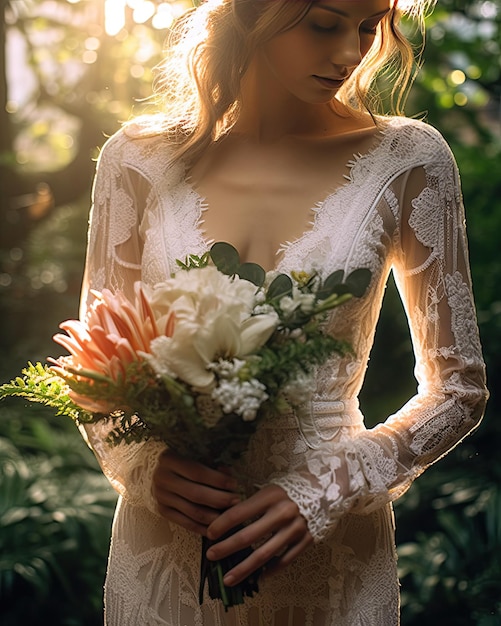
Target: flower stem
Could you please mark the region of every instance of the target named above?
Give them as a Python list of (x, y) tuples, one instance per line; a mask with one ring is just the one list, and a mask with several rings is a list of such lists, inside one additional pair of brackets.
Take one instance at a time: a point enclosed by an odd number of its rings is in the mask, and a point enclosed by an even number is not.
[(230, 604), (228, 598), (226, 587), (223, 580), (224, 575), (222, 566), (221, 561), (216, 561), (215, 566), (217, 573), (219, 584), (220, 596), (226, 612)]

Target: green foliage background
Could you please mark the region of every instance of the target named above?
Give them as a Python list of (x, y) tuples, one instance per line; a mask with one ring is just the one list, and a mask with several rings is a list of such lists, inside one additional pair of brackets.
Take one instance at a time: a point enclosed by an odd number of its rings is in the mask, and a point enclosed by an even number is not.
[[(76, 316), (84, 253), (90, 186), (98, 147), (130, 114), (141, 110), (168, 32), (152, 27), (152, 17), (139, 24), (127, 7), (124, 27), (111, 37), (104, 30), (103, 0), (72, 2), (37, 0), (0, 0), (0, 247), (0, 378), (4, 381), (16, 375), (27, 360), (43, 360), (55, 350), (51, 340), (60, 320)], [(462, 173), (475, 293), (491, 391), (486, 417), (477, 432), (426, 473), (396, 505), (404, 626), (416, 626), (420, 623), (492, 626), (501, 624), (501, 519), (500, 398), (496, 386), (501, 370), (501, 299), (495, 290), (501, 282), (501, 259), (498, 252), (501, 220), (501, 0), (442, 0), (429, 20), (424, 69), (419, 74), (407, 108), (408, 114), (421, 116), (440, 129), (450, 143)], [(112, 515), (116, 497), (73, 424), (14, 400), (0, 406), (0, 622), (6, 626), (22, 624), (92, 625), (101, 623), (102, 587)], [(413, 362), (406, 321), (394, 285), (389, 284), (361, 402), (371, 425), (398, 409), (414, 393)], [(176, 11), (188, 2), (171, 2)]]

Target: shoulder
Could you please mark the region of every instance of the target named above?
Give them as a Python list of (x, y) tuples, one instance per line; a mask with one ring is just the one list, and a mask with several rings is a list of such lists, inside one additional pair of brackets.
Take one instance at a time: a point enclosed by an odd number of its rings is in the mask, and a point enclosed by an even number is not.
[(426, 122), (405, 117), (390, 117), (386, 118), (378, 118), (386, 147), (396, 158), (410, 161), (415, 167), (440, 162), (449, 162), (454, 160), (450, 147), (440, 132), (434, 127)]
[(139, 121), (132, 123), (128, 123), (106, 140), (100, 152), (98, 160), (98, 169), (108, 168), (118, 171), (125, 169), (133, 169), (155, 184), (157, 178), (171, 171), (184, 171), (184, 166), (179, 163), (175, 163), (172, 159), (173, 150), (165, 134), (145, 122)]

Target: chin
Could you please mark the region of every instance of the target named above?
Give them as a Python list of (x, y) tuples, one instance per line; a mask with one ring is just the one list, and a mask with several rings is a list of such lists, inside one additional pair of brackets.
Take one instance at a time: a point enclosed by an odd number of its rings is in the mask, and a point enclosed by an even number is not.
[(335, 94), (323, 94), (316, 97), (311, 97), (307, 99), (305, 97), (303, 100), (306, 104), (319, 105), (328, 104), (332, 102), (335, 98)]
[(301, 93), (297, 93), (296, 96), (297, 98), (306, 104), (310, 104), (314, 105), (321, 104), (326, 104), (332, 102), (335, 98), (337, 94), (338, 90), (327, 90), (323, 89), (321, 90), (314, 90), (308, 91)]

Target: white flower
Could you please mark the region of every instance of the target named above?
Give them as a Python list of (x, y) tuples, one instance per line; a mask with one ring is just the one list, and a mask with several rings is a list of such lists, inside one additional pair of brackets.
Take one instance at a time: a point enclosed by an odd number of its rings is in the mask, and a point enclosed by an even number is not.
[(316, 295), (313, 293), (302, 293), (295, 285), (291, 296), (286, 296), (282, 297), (279, 304), (280, 308), (285, 315), (289, 315), (299, 308), (303, 313), (308, 314), (313, 313), (316, 301)]
[(304, 313), (308, 314), (313, 312), (315, 303), (316, 302), (316, 298), (315, 294), (303, 294), (301, 293), (294, 297), (295, 302), (297, 302), (299, 307)]
[(256, 417), (258, 411), (260, 407), (268, 398), (266, 391), (266, 387), (256, 379), (252, 379), (248, 381), (243, 381), (236, 378), (230, 380), (222, 379), (212, 393), (212, 398), (220, 404), (224, 413), (235, 413), (242, 416), (243, 421), (253, 421)]
[(255, 315), (268, 314), (272, 314), (276, 311), (275, 310), (272, 305), (268, 304), (258, 304), (254, 307), (254, 311), (253, 311)]
[(257, 304), (261, 304), (265, 302), (266, 298), (266, 296), (265, 292), (261, 289), (259, 289), (256, 293), (255, 297), (255, 301)]
[(313, 375), (300, 372), (282, 388), (282, 392), (284, 397), (291, 406), (298, 407), (311, 398), (316, 388), (316, 383)]
[(298, 304), (291, 296), (285, 296), (280, 299), (279, 306), (283, 313), (287, 315), (291, 313), (298, 308)]
[(217, 362), (209, 364), (208, 367), (211, 370), (216, 373), (219, 378), (224, 378), (228, 379), (236, 377), (241, 369), (245, 365), (245, 361), (238, 359), (234, 359), (230, 360), (226, 359), (219, 359)]
[(223, 274), (214, 267), (209, 266), (203, 268), (181, 271), (173, 278), (155, 286), (151, 294), (151, 304), (157, 315), (161, 316), (173, 313), (175, 317), (175, 326), (171, 337), (164, 337), (151, 343), (151, 355), (148, 360), (157, 373), (168, 372), (200, 391), (208, 391), (215, 383), (215, 373), (207, 366), (221, 358), (244, 357), (258, 350), (269, 338), (277, 326), (279, 321), (275, 312), (252, 316), (257, 287), (248, 281)]
[(146, 358), (157, 375), (175, 378), (176, 376), (173, 370), (168, 367), (170, 345), (171, 345), (170, 337), (165, 336), (161, 336), (154, 339), (150, 344), (150, 348), (151, 354), (144, 353), (144, 357)]
[(278, 325), (279, 319), (275, 311), (271, 312), (252, 316), (242, 322), (240, 329), (241, 330), (240, 341), (240, 347), (235, 356), (245, 356), (253, 353), (263, 346)]
[(266, 272), (264, 284), (263, 286), (265, 292), (267, 290), (271, 284), (271, 283), (282, 273), (276, 270), (271, 270), (267, 272)]

